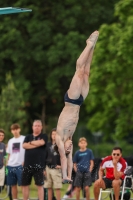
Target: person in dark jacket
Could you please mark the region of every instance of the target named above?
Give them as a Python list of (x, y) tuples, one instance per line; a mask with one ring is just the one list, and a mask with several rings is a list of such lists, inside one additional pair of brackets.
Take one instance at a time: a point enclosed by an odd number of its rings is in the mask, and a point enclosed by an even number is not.
[(44, 186), (44, 188), (47, 188), (48, 190), (48, 200), (52, 200), (53, 196), (53, 188), (55, 189), (56, 193), (56, 199), (59, 200), (61, 199), (61, 195), (62, 181), (62, 174), (61, 169), (60, 156), (58, 152), (56, 151), (55, 150), (55, 145), (56, 129), (52, 129), (50, 136), (50, 140), (51, 140), (47, 145), (47, 150), (46, 167), (46, 178)]

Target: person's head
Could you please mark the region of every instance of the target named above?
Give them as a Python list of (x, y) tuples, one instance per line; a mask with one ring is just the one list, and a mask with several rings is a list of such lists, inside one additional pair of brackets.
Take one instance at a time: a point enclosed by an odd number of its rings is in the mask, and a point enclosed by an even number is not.
[[(69, 138), (65, 141), (64, 146), (64, 147), (66, 155), (68, 155), (72, 149), (72, 140)], [(58, 153), (59, 153), (58, 148), (57, 144), (56, 146), (55, 144), (54, 150)]]
[(87, 145), (87, 141), (85, 137), (81, 137), (79, 140), (78, 145), (80, 148), (81, 149), (86, 149)]
[(20, 125), (17, 123), (13, 123), (15, 124), (12, 124), (10, 128), (11, 128), (11, 132), (14, 136), (15, 137), (19, 137), (20, 135), (20, 130), (21, 132)]
[(38, 135), (41, 133), (42, 129), (42, 124), (41, 120), (34, 120), (32, 128), (33, 132), (33, 134)]
[(69, 154), (72, 149), (72, 141), (69, 137), (65, 142), (64, 145), (65, 153), (68, 154)]
[(0, 141), (1, 143), (4, 139), (5, 135), (5, 131), (2, 129), (0, 129)]
[(112, 150), (112, 158), (117, 160), (117, 162), (120, 158), (121, 156), (122, 158), (122, 148), (118, 147), (114, 147)]
[(50, 137), (51, 142), (55, 141), (56, 132), (56, 128), (54, 128), (51, 130)]

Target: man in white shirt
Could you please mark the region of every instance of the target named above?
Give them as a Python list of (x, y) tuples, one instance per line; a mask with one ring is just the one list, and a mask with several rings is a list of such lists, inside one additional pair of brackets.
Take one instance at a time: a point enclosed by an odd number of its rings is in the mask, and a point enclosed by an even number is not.
[(11, 125), (11, 131), (14, 137), (8, 141), (7, 150), (6, 150), (8, 154), (7, 168), (8, 170), (7, 181), (7, 185), (10, 185), (11, 187), (12, 192), (13, 200), (17, 200), (18, 198), (18, 194), (17, 185), (21, 186), (21, 179), (23, 168), (24, 157), (25, 151), (22, 145), (23, 145), (23, 143), (25, 136), (19, 134), (21, 130), (19, 124), (15, 124), (17, 123)]

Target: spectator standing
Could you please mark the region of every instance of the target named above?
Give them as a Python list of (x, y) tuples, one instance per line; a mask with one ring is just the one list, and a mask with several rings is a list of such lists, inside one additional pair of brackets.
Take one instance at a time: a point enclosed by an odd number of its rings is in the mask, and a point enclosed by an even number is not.
[(31, 183), (32, 177), (34, 177), (35, 183), (37, 187), (38, 192), (38, 196), (39, 200), (44, 200), (44, 191), (43, 187), (44, 183), (44, 173), (46, 162), (46, 144), (48, 139), (46, 134), (44, 134), (40, 131), (42, 131), (42, 122), (39, 120), (35, 120), (33, 123), (32, 130), (33, 128), (33, 133), (26, 136), (22, 147), (26, 149), (25, 154), (24, 163), (24, 167), (22, 175), (23, 196), (23, 200), (25, 200), (29, 199), (29, 186)]
[(52, 200), (53, 196), (53, 188), (55, 189), (56, 193), (56, 199), (59, 200), (61, 199), (61, 196), (62, 180), (61, 165), (60, 160), (60, 156), (58, 152), (54, 150), (56, 145), (55, 142), (56, 133), (56, 129), (52, 129), (50, 136), (51, 143), (50, 141), (47, 145), (47, 151), (46, 168), (46, 180), (44, 186), (44, 188), (48, 188), (48, 200)]
[(6, 155), (6, 147), (4, 143), (3, 142), (5, 135), (5, 133), (3, 129), (0, 129), (0, 186), (3, 186), (4, 185), (5, 175), (5, 168), (4, 164), (5, 162), (5, 158), (4, 158)]
[(12, 195), (14, 200), (17, 200), (18, 198), (18, 196), (17, 183), (20, 187), (21, 185), (21, 180), (22, 172), (23, 168), (24, 156), (25, 151), (22, 145), (25, 137), (26, 136), (20, 135), (20, 131), (21, 133), (20, 125), (16, 123), (11, 125), (11, 131), (14, 137), (12, 138), (8, 141), (7, 150), (6, 150), (8, 154), (7, 163), (8, 174), (7, 175), (7, 185), (11, 186)]
[(87, 148), (87, 142), (86, 138), (83, 137), (79, 139), (79, 143), (78, 144), (80, 149), (75, 153), (73, 161), (74, 163), (74, 169), (76, 173), (76, 175), (74, 185), (76, 188), (76, 200), (79, 200), (80, 198), (80, 191), (82, 187), (85, 192), (86, 198), (88, 200), (90, 199), (90, 195), (89, 188), (90, 187), (92, 183), (91, 176), (91, 172), (93, 168), (94, 164), (94, 158), (92, 150)]
[(122, 157), (122, 149), (119, 147), (114, 147), (112, 151), (112, 155), (110, 156), (105, 157), (102, 161), (99, 171), (99, 179), (95, 181), (94, 186), (94, 194), (95, 200), (98, 200), (99, 195), (100, 191), (100, 188), (105, 189), (114, 187), (113, 188), (114, 190), (115, 200), (119, 200), (119, 198), (120, 186), (122, 185), (124, 177), (125, 177), (124, 172), (126, 168), (127, 164), (125, 160)]

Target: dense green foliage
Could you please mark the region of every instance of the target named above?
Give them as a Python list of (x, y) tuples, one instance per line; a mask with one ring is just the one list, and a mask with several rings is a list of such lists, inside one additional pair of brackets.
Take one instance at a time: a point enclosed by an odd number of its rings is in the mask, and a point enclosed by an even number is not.
[(96, 48), (91, 75), (90, 86), (91, 84), (90, 93), (88, 97), (86, 106), (88, 111), (92, 118), (88, 120), (88, 127), (93, 131), (102, 131), (107, 139), (117, 140), (126, 136), (131, 136), (130, 141), (132, 144), (133, 140), (132, 134), (133, 132), (133, 113), (132, 115), (133, 107), (132, 103), (133, 101), (133, 96), (132, 92), (133, 84), (133, 47), (132, 43), (133, 39), (133, 1), (125, 1), (123, 0), (116, 4), (115, 9), (115, 16), (118, 18), (116, 22), (110, 25), (104, 24), (100, 27), (100, 35), (98, 43)]
[(46, 114), (46, 119), (45, 123), (49, 125), (50, 122), (54, 117), (56, 125), (57, 118), (63, 106), (63, 96), (69, 86), (70, 81), (75, 70), (75, 66), (76, 60), (85, 45), (85, 41), (90, 33), (96, 29), (98, 29), (102, 23), (111, 23), (113, 20), (113, 7), (116, 0), (109, 2), (101, 0), (94, 4), (93, 0), (80, 2), (75, 0), (55, 1), (56, 0), (49, 1), (45, 1), (18, 0), (15, 4), (14, 0), (6, 0), (0, 4), (1, 7), (12, 5), (18, 7), (27, 7), (33, 9), (32, 13), (26, 13), (7, 15), (0, 15), (1, 22), (0, 29), (1, 36), (0, 39), (0, 60), (1, 64), (0, 69), (0, 85), (4, 84), (6, 74), (10, 69), (15, 84), (18, 90), (21, 86), (21, 91), (23, 91), (24, 97), (25, 105), (29, 118), (29, 126), (34, 118), (42, 117), (42, 111), (45, 110)]
[[(7, 15), (0, 15), (1, 24), (0, 25), (0, 31), (1, 35), (0, 40), (0, 87), (1, 93), (4, 85), (6, 85), (6, 74), (10, 71), (16, 90), (23, 98), (23, 108), (20, 106), (19, 110), (25, 110), (28, 130), (30, 133), (32, 121), (37, 118), (42, 119), (44, 128), (47, 132), (52, 128), (56, 126), (57, 120), (61, 110), (64, 104), (63, 100), (63, 96), (68, 88), (72, 77), (74, 73), (76, 60), (85, 46), (85, 42), (90, 33), (96, 30), (100, 30), (100, 36), (94, 54), (93, 64), (91, 68), (90, 87), (90, 92), (85, 104), (81, 108), (79, 124), (76, 132), (74, 136), (74, 141), (77, 142), (77, 138), (84, 135), (89, 139), (95, 137), (89, 132), (84, 132), (84, 129), (80, 129), (81, 123), (83, 127), (87, 126), (92, 133), (100, 130), (103, 134), (105, 139), (110, 139), (112, 142), (124, 137), (132, 142), (133, 118), (132, 112), (133, 108), (132, 104), (133, 96), (131, 91), (133, 85), (132, 78), (133, 74), (132, 69), (132, 54), (133, 50), (132, 43), (133, 27), (132, 29), (133, 19), (133, 4), (132, 0), (114, 0), (110, 1), (102, 0), (96, 1), (92, 0), (86, 1), (69, 0), (59, 1), (55, 0), (49, 1), (20, 0), (16, 1), (10, 0), (5, 0), (0, 3), (0, 7), (12, 6), (21, 7), (27, 7), (33, 10), (31, 13), (26, 13)], [(10, 121), (11, 125), (15, 119), (18, 123), (20, 119), (16, 113), (16, 118)], [(26, 122), (23, 122), (22, 129), (27, 132), (24, 128)]]
[(7, 141), (11, 136), (11, 134), (10, 127), (12, 123), (19, 122), (20, 126), (24, 127), (23, 128), (23, 130), (21, 130), (26, 132), (27, 130), (26, 125), (25, 127), (27, 120), (27, 116), (25, 111), (24, 108), (23, 110), (24, 106), (23, 96), (20, 90), (16, 90), (16, 89), (12, 80), (11, 74), (9, 72), (6, 77), (6, 86), (2, 88), (2, 90), (0, 98), (0, 127), (4, 128), (6, 135), (5, 140)]

